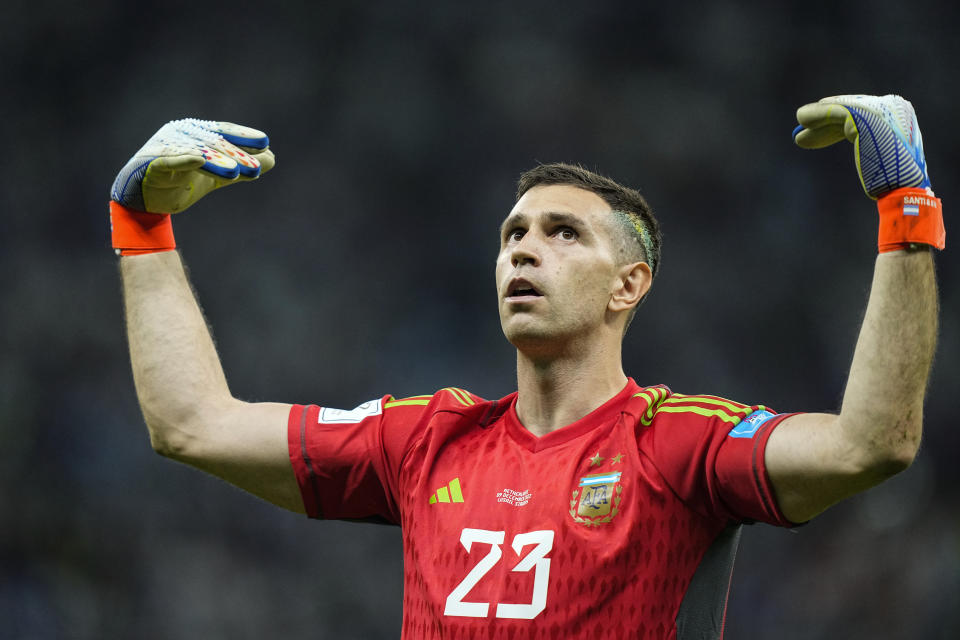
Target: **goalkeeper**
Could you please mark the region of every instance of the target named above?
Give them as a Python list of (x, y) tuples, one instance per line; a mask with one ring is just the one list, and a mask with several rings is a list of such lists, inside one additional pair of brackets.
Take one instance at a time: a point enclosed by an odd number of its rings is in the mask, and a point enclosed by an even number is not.
[(839, 413), (778, 413), (764, 405), (675, 392), (665, 385), (641, 386), (625, 374), (621, 361), (622, 336), (659, 270), (659, 224), (641, 194), (575, 165), (539, 165), (520, 177), (517, 200), (503, 222), (495, 273), (502, 330), (516, 350), (517, 392), (492, 402), (454, 387), (410, 399), (382, 395), (349, 411), (328, 406), (245, 402), (233, 397), (176, 248), (171, 218), (216, 188), (256, 178), (275, 164), (265, 133), (225, 122), (184, 120), (168, 123), (123, 167), (114, 184), (110, 206), (113, 244), (120, 257), (134, 382), (153, 446), (160, 453), (211, 473), (282, 507), (317, 518), (385, 521), (402, 527), (404, 538), (404, 637), (721, 638), (732, 564), (742, 525), (757, 522), (789, 527), (809, 520), (835, 503), (886, 480), (911, 464), (920, 444), (924, 395), (937, 339), (937, 298), (932, 254), (945, 240), (940, 200), (933, 194), (913, 106), (898, 96), (836, 96), (799, 108), (795, 142), (808, 149), (850, 140), (863, 189), (879, 206), (878, 251), (870, 295)]

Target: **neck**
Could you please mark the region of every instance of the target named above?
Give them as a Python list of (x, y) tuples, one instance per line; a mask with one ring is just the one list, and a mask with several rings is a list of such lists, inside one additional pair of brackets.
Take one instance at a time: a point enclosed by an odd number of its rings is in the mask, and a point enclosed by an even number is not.
[(628, 380), (622, 369), (620, 342), (615, 345), (594, 345), (590, 348), (577, 348), (571, 353), (554, 354), (548, 357), (531, 355), (518, 349), (517, 367), (518, 383), (517, 413), (521, 423), (534, 435), (542, 436), (578, 420), (600, 406), (623, 389)]

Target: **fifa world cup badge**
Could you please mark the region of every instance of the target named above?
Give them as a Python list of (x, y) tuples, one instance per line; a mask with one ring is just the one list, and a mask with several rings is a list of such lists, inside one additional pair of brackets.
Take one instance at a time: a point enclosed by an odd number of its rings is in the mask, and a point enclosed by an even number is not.
[(589, 526), (598, 526), (609, 522), (618, 514), (621, 501), (623, 488), (620, 482), (621, 472), (612, 472), (584, 476), (579, 479), (578, 487), (573, 491), (571, 500), (569, 513), (575, 522)]

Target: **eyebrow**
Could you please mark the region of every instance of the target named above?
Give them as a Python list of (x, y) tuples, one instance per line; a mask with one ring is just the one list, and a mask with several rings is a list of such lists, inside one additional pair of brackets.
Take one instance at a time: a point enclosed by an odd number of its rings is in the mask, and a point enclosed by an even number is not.
[[(586, 227), (584, 219), (575, 214), (568, 212), (549, 211), (542, 214), (545, 217), (548, 224), (564, 224), (582, 229)], [(519, 225), (526, 225), (530, 216), (522, 211), (507, 217), (501, 225), (500, 230), (501, 237), (507, 229)]]

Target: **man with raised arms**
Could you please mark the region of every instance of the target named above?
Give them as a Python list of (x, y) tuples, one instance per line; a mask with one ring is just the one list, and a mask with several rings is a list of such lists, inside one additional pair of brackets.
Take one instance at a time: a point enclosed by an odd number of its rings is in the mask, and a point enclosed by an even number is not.
[(539, 165), (521, 176), (516, 203), (502, 222), (495, 275), (502, 332), (517, 349), (517, 393), (492, 401), (455, 387), (408, 399), (383, 395), (348, 411), (319, 405), (248, 403), (233, 397), (173, 241), (171, 218), (214, 188), (255, 178), (275, 164), (264, 133), (223, 122), (183, 120), (166, 124), (124, 167), (113, 186), (111, 209), (113, 242), (120, 256), (134, 382), (153, 445), (159, 453), (205, 470), (282, 507), (316, 518), (381, 521), (402, 526), (405, 568), (403, 638), (593, 638), (599, 630), (609, 638), (720, 638), (734, 553), (743, 523), (763, 522), (787, 527), (806, 522), (836, 502), (879, 483), (910, 465), (919, 447), (924, 394), (935, 347), (938, 313), (932, 249), (945, 246), (940, 202), (932, 193), (912, 105), (898, 96), (838, 96), (800, 107), (795, 140), (802, 147), (817, 148), (845, 139), (853, 142), (862, 185), (879, 206), (880, 233), (872, 288), (839, 413), (777, 413), (768, 407), (638, 384), (621, 367), (621, 344), (628, 325), (655, 278), (661, 258), (658, 221), (640, 193), (580, 167), (563, 164)]

